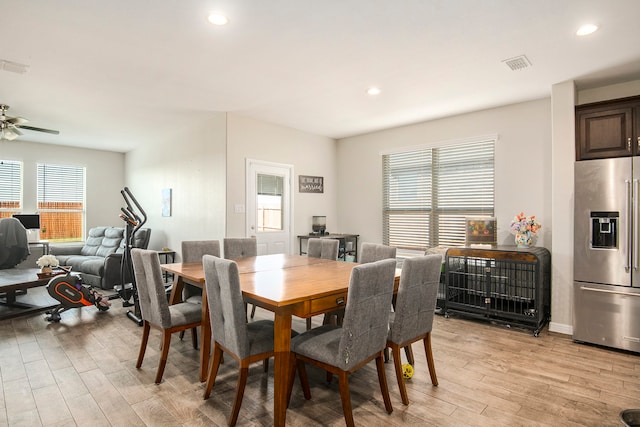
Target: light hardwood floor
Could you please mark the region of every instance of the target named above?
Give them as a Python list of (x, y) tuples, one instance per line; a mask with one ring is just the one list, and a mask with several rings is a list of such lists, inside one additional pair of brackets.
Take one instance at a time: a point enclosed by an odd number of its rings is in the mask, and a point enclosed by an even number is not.
[[(382, 425), (483, 426), (620, 426), (619, 413), (622, 409), (640, 408), (640, 359), (638, 355), (573, 343), (569, 337), (544, 331), (536, 338), (529, 333), (483, 322), (436, 316), (433, 335), (433, 347), (439, 387), (431, 385), (422, 346), (414, 345), (416, 362), (414, 378), (407, 382), (410, 406), (402, 406), (391, 362), (385, 366), (395, 412), (389, 415), (385, 413), (373, 363), (352, 375), (350, 386), (356, 424), (369, 427)], [(206, 401), (202, 399), (204, 384), (198, 381), (198, 355), (187, 336), (182, 342), (174, 335), (163, 381), (159, 386), (153, 383), (158, 360), (159, 333), (153, 331), (142, 369), (134, 368), (142, 330), (125, 316), (121, 302), (116, 300), (109, 311), (100, 314), (94, 307), (70, 310), (62, 315), (62, 323), (50, 324), (39, 314), (0, 321), (0, 426), (169, 426), (226, 425), (236, 383), (236, 365), (230, 358), (222, 368), (211, 398)], [(312, 386), (312, 400), (305, 401), (297, 378), (287, 416), (288, 426), (344, 426), (337, 381), (327, 384), (323, 372), (308, 368)], [(238, 426), (272, 426), (273, 390), (273, 368), (266, 375), (259, 363), (251, 368)], [(305, 328), (304, 320), (294, 319), (294, 328), (301, 331)], [(258, 309), (256, 318), (269, 318), (269, 312)]]

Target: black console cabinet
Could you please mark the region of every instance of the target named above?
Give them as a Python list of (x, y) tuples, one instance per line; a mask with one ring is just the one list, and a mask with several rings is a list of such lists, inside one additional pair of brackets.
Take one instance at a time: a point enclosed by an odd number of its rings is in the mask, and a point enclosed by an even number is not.
[(478, 317), (531, 329), (536, 337), (550, 318), (550, 270), (551, 257), (548, 249), (536, 247), (521, 250), (515, 246), (494, 246), (489, 249), (468, 247), (448, 248), (445, 259), (446, 290), (445, 315), (456, 313)]

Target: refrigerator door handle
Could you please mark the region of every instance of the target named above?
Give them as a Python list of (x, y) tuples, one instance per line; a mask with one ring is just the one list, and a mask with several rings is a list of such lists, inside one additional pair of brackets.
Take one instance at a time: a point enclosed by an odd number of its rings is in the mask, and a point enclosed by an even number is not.
[(631, 233), (632, 238), (633, 242), (633, 267), (635, 271), (638, 271), (639, 267), (638, 242), (638, 238), (637, 234), (638, 230), (638, 179), (633, 179), (633, 195), (632, 199), (633, 203), (633, 229)]
[(610, 290), (595, 288), (593, 288), (585, 286), (580, 286), (580, 290), (585, 291), (597, 292), (602, 293), (620, 295), (627, 297), (640, 297), (640, 294), (634, 293), (625, 292), (614, 290)]
[(626, 272), (631, 268), (632, 260), (632, 255), (631, 251), (632, 245), (632, 233), (630, 232), (631, 228), (631, 217), (632, 213), (631, 198), (631, 180), (625, 180), (625, 219), (626, 239), (624, 251), (624, 268)]

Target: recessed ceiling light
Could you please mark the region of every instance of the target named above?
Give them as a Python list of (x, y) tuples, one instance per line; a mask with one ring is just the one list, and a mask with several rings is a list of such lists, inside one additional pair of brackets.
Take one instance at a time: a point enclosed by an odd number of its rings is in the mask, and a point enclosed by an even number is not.
[(212, 24), (221, 26), (226, 24), (229, 22), (228, 21), (227, 17), (219, 13), (213, 13), (208, 16), (209, 23), (210, 21)]
[(381, 93), (381, 90), (377, 87), (370, 87), (367, 91), (368, 94), (371, 95), (377, 95)]
[(587, 24), (582, 26), (577, 30), (576, 34), (579, 36), (585, 36), (593, 33), (598, 30), (598, 26), (593, 24)]

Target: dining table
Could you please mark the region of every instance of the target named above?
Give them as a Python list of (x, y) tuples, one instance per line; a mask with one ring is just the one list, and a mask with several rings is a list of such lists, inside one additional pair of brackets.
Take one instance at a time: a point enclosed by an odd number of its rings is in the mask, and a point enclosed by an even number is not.
[[(274, 426), (284, 426), (286, 421), (287, 391), (291, 373), (289, 368), (291, 355), (290, 349), (292, 325), (292, 316), (307, 318), (346, 307), (346, 303), (351, 272), (358, 263), (328, 260), (304, 256), (284, 254), (274, 254), (234, 259), (238, 266), (240, 285), (245, 303), (250, 303), (274, 313)], [(200, 381), (205, 381), (211, 352), (211, 328), (209, 317), (203, 266), (201, 262), (193, 263), (173, 263), (160, 265), (163, 270), (174, 275), (174, 284), (170, 295), (169, 304), (181, 302), (183, 285), (188, 284), (202, 288), (202, 327), (200, 353)], [(395, 289), (397, 291), (399, 276), (399, 269), (396, 274)]]

